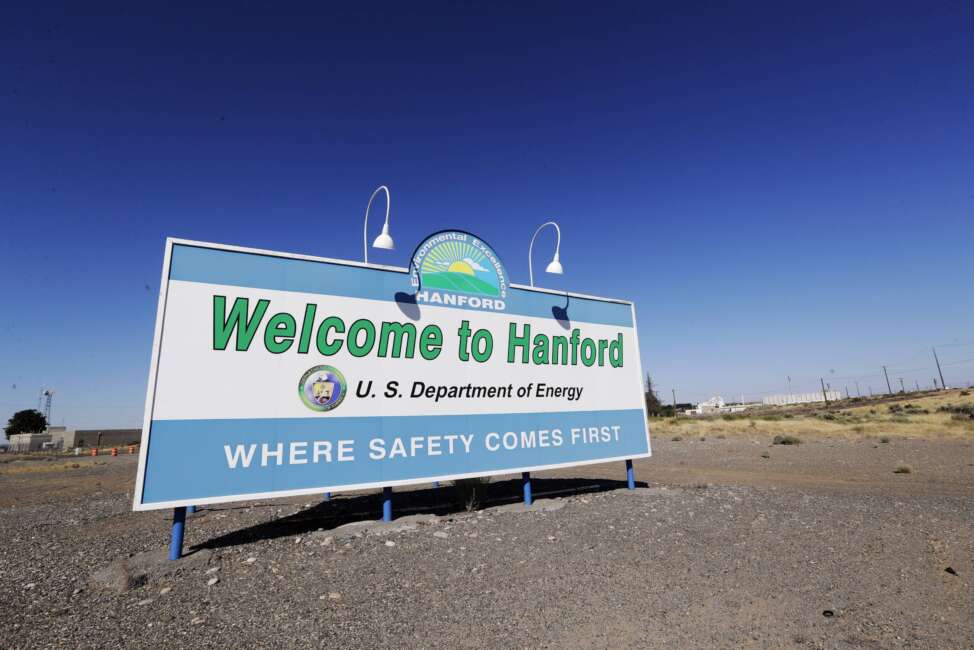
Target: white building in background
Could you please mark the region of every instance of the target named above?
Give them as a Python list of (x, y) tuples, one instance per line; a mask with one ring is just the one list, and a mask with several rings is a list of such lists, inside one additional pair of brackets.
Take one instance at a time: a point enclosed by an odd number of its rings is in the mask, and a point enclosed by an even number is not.
[(711, 398), (698, 404), (695, 411), (699, 414), (714, 413), (725, 407), (726, 405), (722, 397), (718, 395)]
[(824, 402), (826, 394), (829, 401), (837, 401), (842, 398), (840, 391), (834, 390), (830, 390), (832, 391), (795, 394), (781, 394), (767, 396), (763, 398), (763, 405), (785, 405)]
[(686, 415), (703, 415), (725, 413), (735, 413), (744, 411), (749, 407), (745, 403), (728, 405), (719, 395), (697, 404), (696, 408), (686, 411)]

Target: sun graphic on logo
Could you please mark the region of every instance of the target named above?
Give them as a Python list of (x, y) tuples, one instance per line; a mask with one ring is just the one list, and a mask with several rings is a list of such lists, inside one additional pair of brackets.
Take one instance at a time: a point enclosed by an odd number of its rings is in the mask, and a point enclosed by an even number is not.
[(474, 267), (466, 261), (461, 260), (459, 261), (455, 261), (449, 264), (447, 271), (453, 273), (461, 273), (469, 275), (475, 275)]
[(422, 261), (421, 270), (423, 286), (454, 291), (492, 295), (500, 295), (498, 276), (483, 252), (468, 242), (446, 241), (433, 247)]

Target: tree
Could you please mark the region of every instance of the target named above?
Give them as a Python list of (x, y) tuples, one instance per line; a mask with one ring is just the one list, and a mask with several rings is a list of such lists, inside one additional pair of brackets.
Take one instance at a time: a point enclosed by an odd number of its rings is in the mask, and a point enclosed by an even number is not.
[(43, 432), (47, 426), (47, 422), (45, 416), (39, 411), (32, 409), (17, 411), (9, 420), (5, 428), (5, 432), (9, 438), (10, 436), (22, 433), (32, 433)]
[(648, 414), (652, 416), (657, 416), (662, 412), (663, 407), (654, 389), (652, 380), (649, 374), (647, 373), (646, 378), (645, 397), (645, 401)]

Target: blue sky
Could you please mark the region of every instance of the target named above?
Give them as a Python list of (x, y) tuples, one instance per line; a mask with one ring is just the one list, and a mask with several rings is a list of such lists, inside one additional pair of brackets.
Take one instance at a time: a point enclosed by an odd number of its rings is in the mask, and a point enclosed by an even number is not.
[[(882, 363), (894, 369), (890, 377), (929, 385), (935, 375), (929, 346), (938, 344), (948, 383), (974, 381), (974, 14), (967, 3), (872, 3), (679, 7), (639, 3), (406, 7), (248, 4), (246, 9), (184, 7), (147, 14), (130, 3), (4, 6), (0, 13), (0, 298), (0, 419), (35, 404), (41, 386), (55, 388), (54, 423), (77, 427), (138, 425), (141, 421), (164, 239), (173, 236), (358, 260), (364, 204), (379, 183), (392, 188), (394, 252), (374, 251), (372, 261), (403, 265), (412, 247), (429, 232), (453, 226), (477, 232), (501, 254), (515, 282), (527, 282), (526, 247), (535, 226), (552, 217), (562, 223), (564, 276), (544, 276), (539, 285), (636, 300), (643, 360), (665, 398), (674, 387), (680, 401), (787, 391), (814, 390), (822, 376), (837, 386), (880, 389)], [(535, 268), (543, 268), (554, 243), (541, 239)]]

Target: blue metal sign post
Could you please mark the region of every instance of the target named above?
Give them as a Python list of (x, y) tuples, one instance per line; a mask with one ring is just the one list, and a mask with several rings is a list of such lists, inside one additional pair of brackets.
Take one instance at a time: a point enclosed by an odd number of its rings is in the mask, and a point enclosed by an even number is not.
[(635, 489), (635, 478), (634, 473), (633, 462), (630, 458), (625, 461), (627, 476), (627, 487), (631, 490)]
[(392, 521), (392, 487), (384, 487), (382, 494), (383, 505), (382, 512), (382, 520), (386, 522)]
[(169, 553), (169, 561), (177, 560), (181, 557), (183, 544), (186, 511), (186, 507), (177, 507), (173, 509), (173, 519), (171, 531), (171, 539)]
[(523, 499), (525, 506), (531, 506), (533, 502), (531, 487), (531, 480), (529, 472), (522, 472)]

